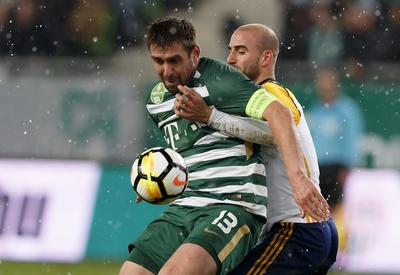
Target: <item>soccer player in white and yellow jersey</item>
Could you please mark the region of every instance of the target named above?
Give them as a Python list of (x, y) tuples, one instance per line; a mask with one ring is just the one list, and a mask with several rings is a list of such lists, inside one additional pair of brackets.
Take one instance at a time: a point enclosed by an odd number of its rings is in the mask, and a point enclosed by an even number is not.
[[(268, 128), (267, 123), (246, 118), (242, 118), (230, 115), (204, 105), (198, 96), (187, 89), (181, 89), (186, 96), (177, 96), (176, 107), (180, 108), (182, 104), (186, 105), (185, 111), (182, 116), (189, 119), (207, 123), (217, 129), (248, 141), (263, 144), (262, 149), (266, 171), (268, 192), (267, 223), (259, 243), (248, 255), (245, 260), (230, 274), (325, 274), (336, 259), (338, 237), (336, 228), (332, 219), (320, 223), (303, 213), (299, 206), (299, 194), (294, 194), (279, 149), (272, 142), (272, 136), (268, 135)], [(228, 47), (229, 51), (227, 62), (239, 70), (279, 99), (291, 112), (296, 125), (298, 138), (308, 176), (319, 191), (319, 171), (316, 153), (310, 132), (303, 114), (303, 109), (291, 91), (275, 81), (275, 65), (279, 51), (279, 44), (276, 34), (269, 28), (260, 24), (250, 24), (239, 27), (233, 34)]]

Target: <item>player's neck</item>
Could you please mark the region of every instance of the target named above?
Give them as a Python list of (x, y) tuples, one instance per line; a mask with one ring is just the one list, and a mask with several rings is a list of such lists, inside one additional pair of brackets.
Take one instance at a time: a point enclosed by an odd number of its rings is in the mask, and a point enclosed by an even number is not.
[(274, 71), (267, 71), (263, 73), (262, 73), (257, 77), (255, 81), (256, 83), (261, 84), (269, 80), (275, 80), (275, 76)]

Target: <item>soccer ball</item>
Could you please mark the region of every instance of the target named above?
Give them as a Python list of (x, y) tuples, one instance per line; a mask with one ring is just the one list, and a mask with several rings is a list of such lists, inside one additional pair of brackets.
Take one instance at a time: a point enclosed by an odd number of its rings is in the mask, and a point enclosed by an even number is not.
[(131, 183), (135, 191), (141, 199), (154, 204), (165, 204), (171, 202), (183, 193), (188, 183), (188, 171), (187, 166), (183, 158), (180, 154), (169, 148), (156, 147), (147, 150), (140, 154), (138, 158), (133, 162), (131, 173)]

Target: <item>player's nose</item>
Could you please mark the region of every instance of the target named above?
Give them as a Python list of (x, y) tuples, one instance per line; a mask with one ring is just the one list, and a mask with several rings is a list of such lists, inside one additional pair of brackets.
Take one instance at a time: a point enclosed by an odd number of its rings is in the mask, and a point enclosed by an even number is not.
[(236, 63), (236, 59), (232, 53), (230, 53), (227, 58), (227, 63), (231, 65), (235, 64)]
[(169, 78), (172, 74), (173, 76), (174, 71), (173, 67), (171, 65), (165, 64), (163, 68), (163, 73), (164, 77), (165, 77)]

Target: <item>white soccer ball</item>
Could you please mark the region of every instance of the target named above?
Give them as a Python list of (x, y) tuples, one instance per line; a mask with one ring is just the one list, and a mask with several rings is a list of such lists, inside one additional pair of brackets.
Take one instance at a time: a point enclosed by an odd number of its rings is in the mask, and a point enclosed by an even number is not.
[(180, 154), (169, 148), (157, 147), (146, 150), (140, 154), (138, 158), (133, 163), (131, 171), (131, 183), (135, 191), (141, 199), (154, 204), (165, 204), (174, 200), (183, 193), (188, 183), (188, 171), (187, 166), (183, 158)]

